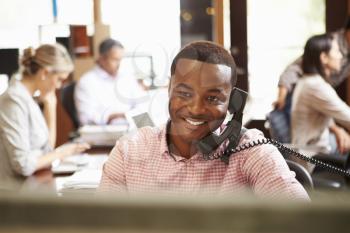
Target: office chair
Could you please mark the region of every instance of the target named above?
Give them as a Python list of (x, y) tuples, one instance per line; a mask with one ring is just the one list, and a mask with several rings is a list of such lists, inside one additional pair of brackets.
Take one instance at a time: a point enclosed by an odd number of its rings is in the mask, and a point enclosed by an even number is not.
[(79, 128), (80, 124), (78, 119), (77, 112), (74, 100), (74, 95), (75, 85), (76, 85), (75, 81), (73, 81), (71, 82), (66, 84), (61, 90), (61, 101), (63, 106), (65, 110), (68, 114), (70, 118), (71, 119), (75, 130)]
[(311, 176), (307, 170), (301, 165), (293, 161), (286, 159), (287, 164), (290, 170), (295, 172), (296, 175), (296, 179), (302, 184), (305, 189), (312, 190), (314, 187), (313, 180)]
[[(291, 144), (291, 139), (290, 124), (289, 119), (285, 112), (276, 109), (268, 113), (266, 117), (268, 124), (268, 129), (270, 133), (272, 139), (276, 140), (284, 144), (290, 144), (288, 146), (292, 146), (293, 149), (298, 147)], [(327, 189), (336, 190), (345, 189), (347, 186), (347, 182), (346, 178), (340, 175), (331, 173), (331, 172), (324, 170), (326, 169), (316, 167), (311, 175), (315, 190), (316, 189)], [(343, 164), (349, 159), (343, 160), (337, 157), (340, 156), (322, 155), (321, 154), (313, 156), (314, 158), (341, 168), (346, 169), (349, 167), (349, 163)], [(286, 154), (282, 151), (280, 151), (285, 158), (285, 159), (289, 159), (291, 155)]]
[[(344, 190), (348, 189), (350, 183), (349, 182), (349, 178), (343, 176), (339, 174), (332, 173), (324, 169), (317, 167), (316, 166), (312, 174), (313, 179), (315, 186), (316, 186), (323, 189), (344, 189)], [(349, 154), (341, 156), (337, 155), (327, 154), (318, 154), (314, 156), (314, 158), (324, 162), (340, 168), (345, 170), (349, 170), (350, 169), (350, 165)]]

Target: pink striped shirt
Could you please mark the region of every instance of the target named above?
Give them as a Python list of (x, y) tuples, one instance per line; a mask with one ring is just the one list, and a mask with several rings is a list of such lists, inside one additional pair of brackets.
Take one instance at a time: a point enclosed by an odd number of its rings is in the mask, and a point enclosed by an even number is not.
[[(156, 194), (185, 194), (194, 195), (201, 194), (218, 196), (238, 193), (242, 191), (251, 190), (258, 196), (269, 197), (279, 197), (309, 200), (308, 195), (302, 186), (295, 178), (295, 173), (290, 171), (284, 159), (277, 149), (271, 145), (262, 145), (231, 155), (227, 165), (220, 160), (206, 161), (199, 152), (189, 159), (169, 153), (166, 136), (166, 126), (159, 128), (146, 127), (139, 130), (135, 135), (124, 137), (117, 142), (104, 166), (102, 178), (98, 192), (114, 191), (127, 193), (132, 195), (141, 193)], [(263, 138), (262, 133), (255, 129), (246, 131), (240, 140), (239, 144)]]

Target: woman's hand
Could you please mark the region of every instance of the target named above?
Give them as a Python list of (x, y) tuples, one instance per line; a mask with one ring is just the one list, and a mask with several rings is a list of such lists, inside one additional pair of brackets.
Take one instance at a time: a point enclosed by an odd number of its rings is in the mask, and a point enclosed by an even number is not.
[(59, 159), (61, 159), (61, 160), (67, 157), (72, 155), (81, 153), (86, 150), (90, 148), (90, 145), (87, 143), (69, 143), (58, 147), (54, 150), (59, 153)]
[(349, 151), (350, 151), (350, 136), (348, 132), (341, 127), (333, 125), (330, 129), (335, 135), (336, 136), (337, 146), (340, 153), (343, 154)]
[(55, 91), (51, 91), (44, 95), (39, 98), (41, 102), (42, 100), (43, 106), (43, 113), (48, 127), (49, 133), (49, 139), (50, 145), (54, 148), (56, 143), (57, 127), (57, 118), (56, 120), (57, 114), (57, 110), (56, 112), (57, 106), (57, 99)]
[(86, 143), (68, 143), (70, 144), (65, 144), (57, 148), (53, 151), (46, 154), (40, 157), (39, 158), (37, 163), (36, 170), (46, 168), (52, 164), (52, 162), (58, 159), (62, 160), (66, 157), (76, 154), (80, 153), (90, 148), (90, 145)]
[(285, 106), (285, 99), (280, 99), (282, 100), (277, 100), (274, 102), (273, 103), (273, 107), (274, 109), (283, 110), (283, 109)]
[(286, 87), (280, 86), (278, 88), (278, 96), (277, 100), (273, 103), (273, 107), (276, 109), (281, 110), (285, 107), (287, 94), (288, 94), (288, 89)]
[(57, 99), (55, 91), (52, 91), (50, 92), (45, 95), (41, 97), (40, 98), (40, 99), (42, 102), (44, 106), (45, 107), (49, 107), (51, 106), (56, 107), (57, 103)]

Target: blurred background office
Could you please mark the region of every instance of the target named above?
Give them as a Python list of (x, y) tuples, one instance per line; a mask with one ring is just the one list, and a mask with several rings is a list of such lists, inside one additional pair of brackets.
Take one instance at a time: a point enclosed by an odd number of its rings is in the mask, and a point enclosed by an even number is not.
[[(342, 27), (350, 9), (349, 0), (311, 0), (307, 1), (299, 0), (292, 1), (286, 0), (279, 1), (273, 0), (173, 0), (169, 1), (155, 0), (124, 0), (15, 0), (9, 1), (1, 0), (0, 19), (0, 92), (6, 89), (8, 79), (17, 69), (17, 60), (24, 48), (31, 46), (36, 47), (44, 43), (60, 42), (69, 50), (76, 68), (66, 84), (77, 80), (87, 71), (93, 67), (98, 56), (98, 46), (102, 40), (109, 37), (121, 41), (125, 49), (125, 55), (119, 70), (130, 75), (151, 90), (146, 108), (157, 125), (166, 121), (167, 107), (166, 103), (156, 101), (167, 99), (163, 96), (170, 76), (170, 63), (174, 55), (183, 45), (195, 40), (208, 40), (217, 42), (230, 50), (239, 68), (238, 87), (249, 91), (250, 96), (245, 111), (244, 123), (249, 127), (256, 127), (268, 134), (264, 126), (266, 114), (272, 109), (272, 102), (277, 98), (277, 85), (279, 77), (285, 67), (301, 55), (306, 41), (311, 35), (334, 31)], [(71, 101), (68, 97), (68, 101), (58, 102), (57, 113), (57, 146), (67, 142), (71, 132), (79, 127), (79, 123), (65, 103)], [(349, 103), (348, 85), (346, 80), (338, 89), (338, 95)], [(65, 92), (64, 88), (56, 94), (61, 97)]]
[[(84, 72), (92, 68), (98, 53), (97, 47), (102, 40), (108, 37), (115, 38), (123, 43), (126, 54), (120, 69), (131, 74), (147, 86), (154, 88), (167, 85), (170, 61), (181, 46), (191, 41), (200, 39), (216, 41), (231, 51), (239, 68), (238, 87), (249, 91), (250, 99), (246, 111), (245, 121), (261, 129), (267, 112), (271, 110), (271, 103), (276, 99), (277, 93), (276, 89), (279, 76), (285, 67), (302, 54), (303, 47), (307, 39), (312, 35), (336, 30), (342, 26), (349, 10), (349, 4), (347, 0), (332, 1), (328, 0), (291, 1), (259, 0), (174, 0), (170, 1), (154, 0), (143, 1), (137, 0), (124, 1), (120, 0), (15, 0), (9, 1), (1, 0), (0, 17), (0, 62), (0, 92), (5, 90), (9, 76), (17, 70), (16, 63), (20, 51), (29, 46), (36, 47), (44, 43), (61, 42), (68, 48), (74, 58), (75, 68), (71, 80), (78, 80)], [(69, 132), (75, 127), (63, 106), (58, 105), (58, 145), (67, 141)], [(347, 84), (340, 85), (338, 92), (344, 100), (348, 100)]]

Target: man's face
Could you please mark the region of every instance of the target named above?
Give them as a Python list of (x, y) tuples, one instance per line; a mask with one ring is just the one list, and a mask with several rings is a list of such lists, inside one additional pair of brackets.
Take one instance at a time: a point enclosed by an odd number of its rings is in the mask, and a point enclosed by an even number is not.
[(124, 54), (124, 49), (118, 47), (114, 47), (106, 54), (101, 56), (99, 60), (99, 63), (102, 68), (109, 74), (112, 76), (113, 76), (117, 75), (122, 58)]
[(176, 66), (175, 73), (171, 79), (169, 91), (169, 110), (171, 121), (170, 133), (172, 137), (176, 137), (182, 141), (188, 143), (199, 140), (219, 127), (225, 118), (228, 107), (229, 97), (232, 89), (231, 80), (231, 68), (225, 65), (212, 64), (188, 59), (180, 59)]

